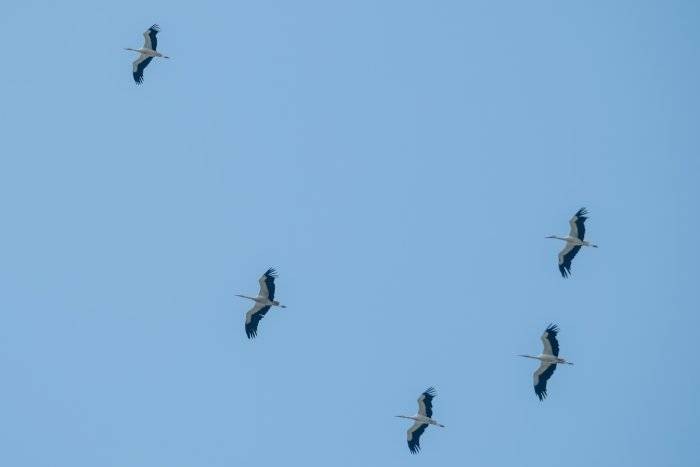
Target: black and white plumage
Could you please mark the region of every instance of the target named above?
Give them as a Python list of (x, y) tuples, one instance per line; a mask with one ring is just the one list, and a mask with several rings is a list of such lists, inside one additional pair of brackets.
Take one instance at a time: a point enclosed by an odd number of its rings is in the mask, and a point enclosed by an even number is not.
[(396, 415), (397, 417), (410, 419), (414, 421), (413, 425), (407, 430), (407, 442), (409, 449), (412, 454), (417, 454), (421, 450), (420, 441), (420, 437), (429, 425), (443, 427), (445, 426), (432, 419), (433, 409), (432, 401), (436, 394), (434, 387), (429, 387), (422, 393), (418, 399), (418, 413), (413, 416)]
[(547, 396), (547, 382), (551, 377), (556, 369), (557, 364), (566, 364), (573, 365), (573, 363), (569, 362), (564, 359), (559, 357), (559, 345), (557, 337), (559, 329), (556, 325), (550, 324), (545, 330), (541, 337), (543, 345), (543, 351), (539, 356), (523, 355), (519, 356), (541, 360), (540, 365), (533, 375), (533, 384), (535, 392), (540, 401), (544, 400)]
[(255, 338), (257, 335), (258, 324), (270, 309), (273, 306), (287, 308), (274, 299), (275, 295), (275, 279), (277, 275), (275, 268), (269, 268), (259, 279), (260, 289), (257, 297), (251, 297), (243, 295), (237, 295), (237, 296), (250, 299), (255, 302), (252, 308), (246, 313), (245, 326), (245, 330), (246, 334), (249, 339)]
[(143, 73), (145, 69), (154, 57), (169, 58), (169, 57), (157, 52), (157, 35), (159, 31), (159, 25), (154, 24), (143, 33), (144, 37), (144, 44), (142, 48), (136, 49), (126, 48), (126, 50), (135, 51), (141, 53), (133, 63), (133, 78), (136, 84), (142, 84), (143, 80)]
[(583, 245), (597, 248), (597, 245), (584, 240), (585, 232), (585, 222), (588, 218), (588, 212), (585, 208), (581, 208), (576, 213), (569, 221), (570, 227), (570, 234), (566, 237), (561, 237), (554, 235), (545, 238), (553, 238), (565, 241), (566, 243), (564, 247), (558, 255), (558, 266), (562, 277), (567, 278), (571, 273), (571, 262)]

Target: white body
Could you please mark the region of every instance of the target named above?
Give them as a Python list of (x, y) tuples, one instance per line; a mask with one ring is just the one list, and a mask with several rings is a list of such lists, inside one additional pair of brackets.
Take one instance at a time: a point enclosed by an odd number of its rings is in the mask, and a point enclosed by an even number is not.
[(520, 355), (527, 358), (537, 359), (546, 364), (566, 364), (573, 365), (573, 363), (569, 362), (562, 358), (552, 355), (544, 354), (540, 354), (536, 356), (526, 355)]
[(252, 300), (258, 304), (262, 307), (267, 306), (277, 306), (282, 308), (286, 308), (286, 305), (281, 305), (278, 301), (274, 300), (270, 300), (268, 297), (259, 295), (255, 297), (252, 297), (244, 295), (237, 295), (237, 296), (248, 299)]
[(576, 246), (584, 246), (597, 247), (597, 245), (591, 243), (591, 242), (574, 237), (571, 236), (563, 237), (553, 235), (546, 238), (553, 238), (561, 240), (566, 242), (569, 244)]
[[(127, 50), (138, 52), (143, 55), (147, 57), (154, 57), (169, 58), (169, 57), (162, 54), (161, 53), (151, 49), (145, 48), (135, 49), (129, 48), (124, 49)], [(140, 56), (138, 60), (142, 60)]]
[(415, 421), (418, 425), (425, 424), (433, 425), (441, 427), (446, 427), (435, 420), (423, 415), (417, 414), (413, 416), (409, 416), (399, 415), (396, 417), (410, 419)]

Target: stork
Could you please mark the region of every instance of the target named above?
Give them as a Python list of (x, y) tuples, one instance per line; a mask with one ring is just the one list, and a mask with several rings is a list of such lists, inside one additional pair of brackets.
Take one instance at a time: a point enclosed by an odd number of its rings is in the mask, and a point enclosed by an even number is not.
[(159, 31), (159, 27), (156, 23), (143, 33), (145, 39), (143, 47), (139, 49), (126, 48), (124, 49), (141, 53), (133, 63), (133, 78), (137, 85), (143, 84), (143, 73), (145, 69), (154, 57), (171, 58), (156, 51), (157, 45), (157, 35)]
[(414, 424), (407, 430), (407, 442), (409, 449), (412, 454), (417, 454), (420, 450), (420, 437), (429, 425), (433, 425), (441, 427), (446, 427), (432, 419), (433, 410), (432, 401), (436, 394), (434, 387), (428, 387), (421, 395), (418, 399), (418, 405), (419, 409), (417, 414), (413, 416), (397, 415), (396, 417), (414, 420)]
[(286, 305), (281, 305), (278, 301), (274, 300), (275, 290), (275, 285), (274, 281), (277, 276), (277, 271), (273, 268), (269, 268), (259, 279), (260, 289), (257, 297), (252, 297), (244, 295), (236, 295), (236, 296), (249, 299), (255, 302), (252, 308), (246, 313), (245, 330), (248, 338), (251, 339), (257, 336), (257, 328), (259, 323), (272, 306), (276, 306), (282, 308), (286, 308)]
[(558, 255), (559, 263), (559, 268), (561, 275), (565, 278), (571, 275), (571, 263), (573, 259), (580, 250), (582, 246), (588, 246), (598, 248), (598, 246), (588, 241), (584, 240), (585, 230), (585, 222), (587, 218), (588, 212), (585, 208), (581, 208), (576, 213), (569, 221), (570, 227), (570, 234), (566, 237), (561, 237), (554, 235), (546, 237), (561, 240), (567, 243)]
[(534, 390), (540, 401), (547, 397), (547, 382), (554, 372), (556, 368), (557, 364), (564, 364), (573, 365), (573, 363), (569, 362), (564, 359), (559, 357), (559, 344), (557, 338), (559, 329), (555, 324), (550, 324), (543, 333), (541, 337), (543, 345), (543, 351), (539, 356), (523, 355), (518, 356), (540, 360), (540, 365), (533, 375)]

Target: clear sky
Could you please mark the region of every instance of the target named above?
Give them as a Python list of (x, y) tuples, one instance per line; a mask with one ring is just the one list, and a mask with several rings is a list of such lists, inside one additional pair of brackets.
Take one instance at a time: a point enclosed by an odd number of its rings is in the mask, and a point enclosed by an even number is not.
[[(694, 1), (252, 1), (248, 2), (38, 1), (3, 2), (0, 25), (3, 59), (0, 125), (0, 242), (0, 464), (13, 467), (372, 466), (697, 466), (700, 426), (697, 247), (699, 158), (700, 4)], [(540, 334), (550, 321), (560, 324), (561, 354), (577, 365), (558, 369), (549, 383), (549, 399), (538, 402), (530, 378), (538, 363), (514, 355), (541, 352)], [(258, 277), (268, 266), (278, 267), (277, 296), (289, 308), (268, 313), (254, 342), (245, 338), (243, 316), (251, 304), (233, 294), (256, 294)], [(570, 280), (561, 279), (555, 262), (562, 243), (544, 236), (568, 233), (568, 219), (581, 206), (589, 207), (588, 237), (601, 247), (579, 253)], [(404, 439), (409, 422), (392, 416), (415, 413), (420, 391), (436, 386), (435, 417), (448, 427), (427, 429), (421, 455), (410, 456)], [(131, 66), (144, 29), (160, 23), (159, 49), (173, 59), (152, 61), (139, 88), (132, 80)]]

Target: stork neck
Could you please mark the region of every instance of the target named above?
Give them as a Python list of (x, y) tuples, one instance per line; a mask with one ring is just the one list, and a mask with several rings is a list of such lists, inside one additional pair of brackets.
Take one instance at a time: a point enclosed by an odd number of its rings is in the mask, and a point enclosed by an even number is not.
[(540, 360), (540, 357), (536, 356), (522, 354), (520, 355), (519, 356), (527, 358), (536, 359)]
[(239, 294), (236, 295), (236, 296), (249, 299), (255, 301), (257, 300), (253, 297), (248, 296)]

